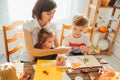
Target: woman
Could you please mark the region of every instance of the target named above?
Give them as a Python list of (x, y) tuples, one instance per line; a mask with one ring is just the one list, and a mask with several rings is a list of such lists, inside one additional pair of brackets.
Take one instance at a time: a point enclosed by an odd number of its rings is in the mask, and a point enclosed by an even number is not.
[(52, 0), (37, 0), (37, 1), (33, 9), (32, 14), (33, 20), (27, 22), (23, 25), (23, 29), (25, 41), (25, 48), (23, 53), (21, 57), (21, 61), (28, 62), (26, 61), (31, 61), (31, 59), (32, 61), (31, 56), (33, 57), (40, 56), (45, 56), (53, 54), (62, 54), (69, 53), (71, 49), (70, 47), (58, 47), (59, 46), (58, 44), (57, 35), (55, 35), (55, 39), (54, 41), (55, 45), (54, 46), (59, 48), (45, 50), (47, 49), (38, 49), (34, 48), (34, 46), (37, 42), (38, 38), (38, 33), (40, 29), (44, 28), (48, 29), (52, 29), (55, 33), (56, 32), (56, 28), (55, 24), (54, 24), (50, 22), (53, 17), (54, 14), (56, 9), (56, 3)]

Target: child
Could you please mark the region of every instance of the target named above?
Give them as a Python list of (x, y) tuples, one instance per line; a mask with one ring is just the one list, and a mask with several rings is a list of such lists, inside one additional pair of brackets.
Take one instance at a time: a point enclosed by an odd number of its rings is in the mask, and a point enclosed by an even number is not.
[(84, 33), (84, 29), (85, 29), (88, 23), (88, 18), (87, 20), (86, 16), (82, 15), (76, 15), (73, 17), (72, 26), (72, 33), (70, 35), (66, 36), (64, 42), (63, 40), (63, 45), (67, 46), (71, 46), (72, 48), (72, 50), (69, 55), (71, 56), (80, 55), (84, 55), (84, 53), (88, 52), (89, 48), (91, 44), (89, 39), (87, 35)]
[[(37, 43), (34, 47), (36, 48), (43, 49), (53, 49), (54, 41), (54, 35), (52, 31), (50, 30), (45, 29), (41, 29), (38, 34), (38, 45)], [(41, 56), (35, 58), (38, 59), (55, 59), (57, 56), (57, 54), (52, 54), (54, 55), (43, 56), (39, 57)]]
[[(38, 44), (37, 44), (33, 47), (41, 49), (47, 49), (45, 50), (49, 49), (53, 49), (54, 41), (54, 33), (51, 31), (53, 30), (41, 29), (38, 35)], [(33, 61), (37, 61), (39, 59), (44, 59), (49, 60), (58, 59), (55, 61), (59, 61), (60, 62), (56, 64), (61, 65), (65, 64), (64, 58), (62, 56), (58, 56), (57, 58), (57, 54), (51, 54), (53, 55), (42, 56), (36, 57), (34, 58), (33, 56)]]

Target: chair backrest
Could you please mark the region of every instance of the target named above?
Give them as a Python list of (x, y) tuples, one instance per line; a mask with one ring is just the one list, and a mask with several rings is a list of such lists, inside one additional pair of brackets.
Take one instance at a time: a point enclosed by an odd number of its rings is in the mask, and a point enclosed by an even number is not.
[(60, 40), (60, 46), (62, 46), (62, 43), (65, 37), (64, 34), (65, 30), (70, 30), (72, 28), (70, 27), (72, 26), (68, 25), (63, 24), (62, 26), (62, 30)]
[(13, 54), (20, 49), (24, 47), (24, 44), (22, 43), (15, 44), (17, 45), (13, 48), (11, 49), (10, 50), (8, 44), (9, 46), (9, 44), (14, 42), (18, 40), (19, 38), (23, 37), (23, 32), (22, 31), (14, 34), (12, 37), (8, 37), (8, 33), (9, 35), (8, 31), (12, 31), (13, 30), (17, 27), (21, 27), (19, 26), (21, 25), (25, 22), (21, 20), (19, 20), (12, 23), (12, 24), (7, 26), (3, 26), (3, 32), (4, 40), (6, 55), (7, 61), (10, 62), (10, 55)]

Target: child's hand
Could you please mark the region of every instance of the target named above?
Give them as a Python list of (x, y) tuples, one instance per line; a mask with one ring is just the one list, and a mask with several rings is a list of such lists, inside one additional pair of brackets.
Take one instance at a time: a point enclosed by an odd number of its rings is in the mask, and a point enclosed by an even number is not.
[(80, 49), (82, 53), (83, 51), (83, 53), (88, 51), (88, 48), (85, 46), (81, 46)]

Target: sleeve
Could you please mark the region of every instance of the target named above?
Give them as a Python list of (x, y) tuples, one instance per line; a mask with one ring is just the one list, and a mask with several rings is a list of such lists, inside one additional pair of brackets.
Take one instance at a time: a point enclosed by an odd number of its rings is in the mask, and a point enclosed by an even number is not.
[(23, 29), (25, 29), (31, 32), (32, 30), (31, 23), (28, 21), (26, 21), (23, 25)]
[(35, 28), (39, 27), (39, 23), (38, 23), (37, 19), (33, 19), (29, 21), (26, 21), (23, 25), (23, 29), (25, 29), (31, 32), (33, 31), (31, 30), (37, 29)]

